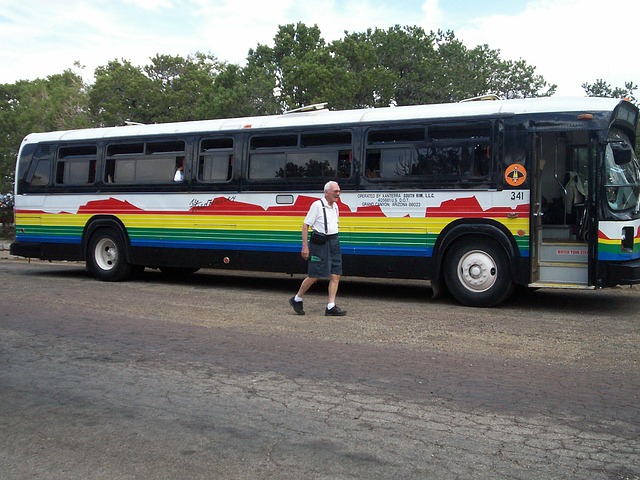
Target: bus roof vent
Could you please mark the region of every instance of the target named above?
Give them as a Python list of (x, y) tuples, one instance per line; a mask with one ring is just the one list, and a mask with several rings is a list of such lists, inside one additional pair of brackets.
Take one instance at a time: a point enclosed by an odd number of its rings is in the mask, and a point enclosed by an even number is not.
[(488, 101), (503, 100), (503, 98), (495, 94), (485, 94), (487, 95), (483, 95), (462, 100), (458, 103), (462, 103), (478, 101)]
[(311, 104), (313, 105), (304, 106), (299, 108), (284, 112), (283, 114), (301, 113), (314, 111), (323, 110), (327, 108), (328, 103), (326, 101), (325, 103)]

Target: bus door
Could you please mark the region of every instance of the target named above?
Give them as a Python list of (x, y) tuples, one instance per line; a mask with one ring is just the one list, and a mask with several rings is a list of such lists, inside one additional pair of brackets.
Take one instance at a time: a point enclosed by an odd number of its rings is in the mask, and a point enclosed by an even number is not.
[(567, 288), (586, 288), (589, 282), (589, 258), (587, 242), (586, 202), (589, 197), (588, 166), (589, 139), (587, 132), (570, 131), (545, 131), (534, 133), (532, 144), (533, 159), (532, 216), (532, 286), (549, 286)]
[(532, 135), (531, 150), (533, 153), (528, 156), (532, 159), (531, 164), (531, 193), (532, 197), (531, 236), (531, 281), (535, 282), (539, 281), (539, 260), (540, 236), (542, 232), (542, 221), (544, 213), (543, 208), (541, 188), (541, 175), (542, 169), (539, 163), (541, 156), (539, 153), (540, 143), (540, 139), (538, 135)]

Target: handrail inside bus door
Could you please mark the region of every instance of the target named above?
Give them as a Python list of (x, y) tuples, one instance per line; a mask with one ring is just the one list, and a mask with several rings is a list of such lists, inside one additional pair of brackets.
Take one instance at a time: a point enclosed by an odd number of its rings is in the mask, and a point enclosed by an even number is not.
[(563, 183), (559, 178), (557, 169), (558, 159), (558, 139), (556, 138), (555, 146), (554, 159), (554, 177), (563, 192), (563, 209), (564, 213), (563, 224), (567, 224), (567, 200), (568, 192)]

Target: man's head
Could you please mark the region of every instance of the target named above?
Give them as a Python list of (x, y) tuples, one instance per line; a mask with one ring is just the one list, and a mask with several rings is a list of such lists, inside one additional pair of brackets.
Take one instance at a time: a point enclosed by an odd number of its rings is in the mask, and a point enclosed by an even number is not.
[(330, 181), (325, 184), (324, 189), (324, 195), (328, 202), (332, 203), (338, 200), (341, 192), (340, 187), (338, 183), (334, 181)]

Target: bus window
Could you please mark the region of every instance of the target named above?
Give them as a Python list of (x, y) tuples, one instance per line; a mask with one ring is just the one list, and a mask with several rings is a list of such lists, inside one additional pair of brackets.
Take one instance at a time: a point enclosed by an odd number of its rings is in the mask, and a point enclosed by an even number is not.
[(50, 180), (50, 169), (51, 163), (49, 159), (39, 159), (35, 161), (36, 163), (33, 173), (27, 180), (27, 183), (33, 186), (44, 186), (49, 184)]
[(423, 159), (425, 143), (425, 127), (410, 127), (402, 129), (391, 129), (371, 130), (367, 137), (367, 148), (365, 164), (365, 176), (370, 179), (398, 179), (420, 174), (421, 165), (425, 165)]
[(331, 178), (336, 176), (338, 159), (338, 153), (333, 150), (328, 152), (313, 152), (291, 153), (287, 154), (286, 161), (284, 169), (279, 169), (276, 173), (276, 177), (280, 178), (303, 177), (326, 177)]
[(166, 183), (169, 181), (173, 182), (175, 174), (176, 158), (175, 156), (169, 157), (162, 157), (156, 158), (145, 156), (144, 158), (135, 160), (135, 175), (133, 179), (134, 183)]
[(338, 178), (350, 178), (351, 176), (353, 155), (351, 150), (340, 150), (338, 158)]
[(331, 132), (327, 133), (301, 134), (301, 147), (307, 147), (327, 146), (336, 145), (351, 145), (351, 132)]
[[(310, 177), (328, 177), (348, 178), (351, 176), (352, 162), (352, 152), (351, 148), (352, 140), (352, 136), (351, 132), (323, 132), (311, 134), (302, 134), (300, 144), (303, 149), (308, 149), (313, 148), (314, 152), (310, 154), (309, 165), (305, 176)], [(330, 164), (322, 164), (320, 158), (324, 158)], [(337, 164), (335, 163), (334, 156), (337, 152)], [(336, 147), (341, 147), (336, 153)], [(315, 164), (311, 166), (312, 158)]]
[(278, 178), (278, 172), (284, 168), (286, 157), (285, 153), (262, 153), (258, 154), (253, 154), (250, 156), (249, 173), (249, 179), (254, 180), (260, 180)]
[(200, 151), (198, 169), (198, 180), (202, 182), (224, 182), (228, 181), (232, 178), (233, 156), (233, 138), (215, 138), (213, 139), (203, 139), (200, 144)]
[(293, 147), (297, 146), (298, 139), (298, 135), (271, 135), (269, 136), (256, 136), (251, 139), (250, 148), (253, 150), (267, 148), (278, 148)]
[(484, 179), (490, 174), (492, 165), (490, 143), (491, 125), (487, 123), (469, 125), (428, 126), (426, 138), (424, 128), (413, 128), (393, 130), (373, 130), (369, 132), (365, 165), (365, 176), (370, 179), (410, 180), (418, 176), (429, 176), (435, 182), (451, 182)]
[(104, 179), (106, 183), (127, 184), (156, 184), (173, 182), (175, 174), (176, 165), (182, 164), (185, 154), (185, 141), (170, 141), (139, 143), (111, 144), (107, 148), (105, 175)]
[(19, 189), (20, 193), (25, 193), (22, 191), (29, 191), (31, 187), (41, 187), (49, 185), (51, 178), (52, 159), (54, 150), (51, 145), (38, 145), (32, 156), (28, 150), (23, 153), (19, 161), (20, 168), (23, 169), (20, 173), (24, 172), (22, 179), (19, 183)]
[(425, 131), (423, 127), (417, 127), (417, 128), (373, 130), (374, 131), (369, 132), (368, 138), (368, 142), (370, 145), (381, 144), (391, 144), (417, 142), (424, 142), (425, 138)]
[(248, 175), (250, 180), (262, 180), (296, 178), (347, 178), (351, 176), (352, 161), (351, 132), (321, 132), (310, 134), (301, 134), (298, 142), (298, 136), (289, 135), (269, 136), (257, 136), (252, 138), (250, 146), (251, 150)]
[(431, 126), (428, 130), (428, 138), (429, 148), (427, 154), (430, 165), (429, 174), (469, 180), (486, 177), (491, 171), (491, 151), (490, 146), (491, 126), (488, 122), (479, 124), (442, 126)]
[[(605, 183), (606, 198), (610, 210), (614, 212), (619, 212), (633, 209), (636, 213), (640, 208), (640, 177), (638, 174), (638, 163), (635, 154), (629, 144), (627, 136), (614, 131), (610, 138), (611, 143), (607, 144), (605, 152), (605, 168), (606, 172)], [(623, 156), (623, 161), (619, 160)]]
[(365, 176), (370, 179), (375, 178), (380, 178), (381, 176), (380, 168), (381, 160), (381, 152), (379, 149), (375, 150), (368, 149), (366, 158), (365, 167)]
[(420, 174), (420, 166), (419, 161), (422, 156), (420, 150), (412, 148), (400, 148), (396, 149), (386, 149), (381, 151), (381, 175), (383, 178), (398, 177), (403, 177)]
[(80, 185), (91, 184), (95, 182), (96, 161), (97, 149), (96, 145), (72, 146), (61, 147), (58, 151), (58, 158), (56, 164), (56, 176), (55, 183), (58, 185)]

